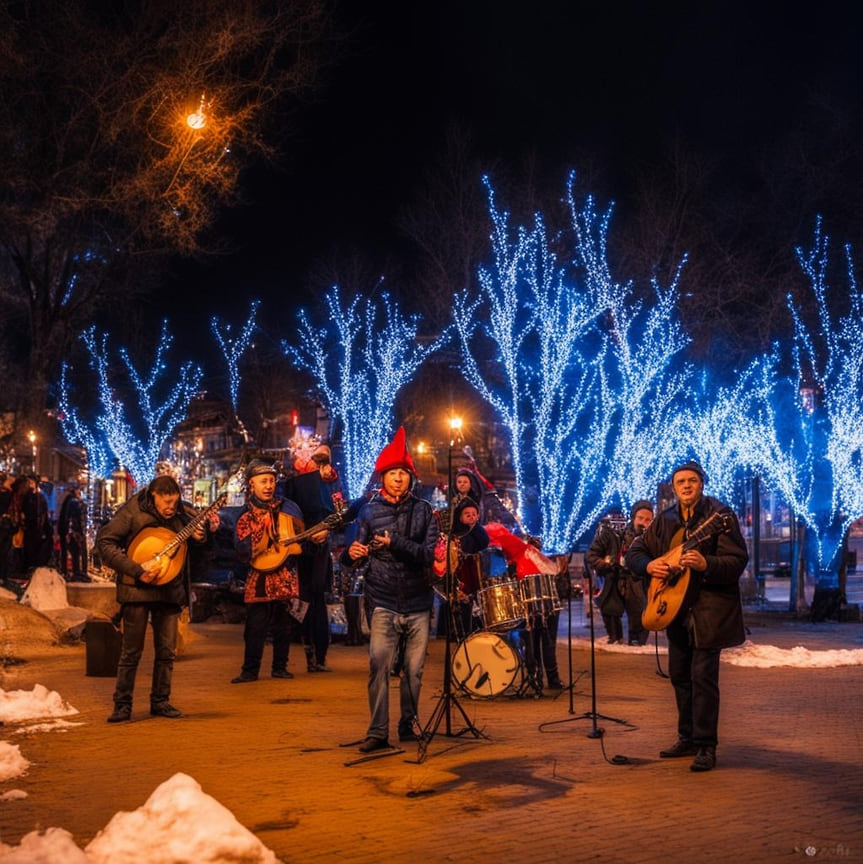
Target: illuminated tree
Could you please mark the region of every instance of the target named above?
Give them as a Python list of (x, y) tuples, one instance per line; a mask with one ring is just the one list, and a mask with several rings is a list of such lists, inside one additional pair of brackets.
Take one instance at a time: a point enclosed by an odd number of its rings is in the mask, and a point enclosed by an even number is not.
[(357, 295), (344, 306), (337, 286), (325, 295), (327, 314), (324, 324), (315, 325), (306, 310), (300, 310), (296, 345), (283, 340), (283, 349), (296, 365), (312, 373), (318, 395), (330, 415), (330, 438), (341, 443), (343, 476), (347, 493), (351, 498), (362, 494), (371, 477), (377, 455), (393, 434), (393, 408), (399, 391), (413, 376), (423, 361), (441, 345), (447, 334), (426, 342), (419, 341), (419, 318), (404, 316), (395, 302), (384, 292), (379, 302)]
[[(533, 227), (510, 228), (509, 214), (498, 209), (490, 187), (493, 265), (481, 269), (477, 296), (463, 292), (456, 297), (454, 324), (461, 340), (465, 376), (496, 411), (510, 434), (521, 513), (531, 530), (540, 529), (547, 550), (564, 552), (589, 530), (605, 507), (627, 505), (637, 498), (651, 494), (679, 448), (680, 404), (689, 374), (687, 367), (672, 368), (686, 342), (676, 316), (677, 279), (665, 290), (654, 280), (652, 306), (637, 297), (633, 284), (615, 281), (608, 265), (606, 240), (612, 208), (598, 214), (592, 198), (577, 206), (572, 176), (568, 187), (573, 245), (564, 262), (551, 249), (563, 245), (561, 238), (549, 238), (542, 216), (535, 216)], [(492, 362), (480, 362), (492, 346)]]
[(120, 349), (119, 354), (127, 375), (130, 392), (125, 400), (120, 396), (125, 382), (113, 375), (107, 334), (98, 335), (94, 326), (80, 336), (89, 354), (90, 366), (96, 377), (98, 404), (91, 411), (93, 420), (85, 424), (71, 397), (66, 367), (61, 380), (61, 403), (64, 407), (61, 420), (65, 434), (72, 443), (79, 443), (99, 459), (98, 464), (107, 475), (104, 457), (107, 446), (117, 463), (128, 470), (137, 485), (152, 477), (164, 444), (177, 424), (185, 418), (190, 402), (199, 389), (203, 371), (196, 365), (188, 361), (181, 366), (175, 381), (166, 380), (167, 368), (165, 356), (171, 345), (172, 339), (164, 322), (152, 365), (146, 373), (140, 372), (125, 349)]
[(320, 61), (317, 45), (327, 21), (322, 0), (225, 0), (177, 2), (150, 0), (130, 6), (45, 0), (39, 3), (5, 4), (0, 8), (0, 185), (0, 303), (5, 321), (16, 320), (27, 335), (23, 348), (29, 359), (21, 395), (22, 422), (39, 427), (49, 383), (57, 378), (60, 360), (97, 313), (141, 285), (147, 259), (173, 253), (203, 255), (219, 249), (208, 231), (224, 206), (239, 202), (240, 171), (254, 159), (275, 157), (280, 144), (271, 125), (277, 118), (283, 129), (287, 98), (313, 84)]
[(831, 288), (830, 241), (818, 219), (811, 248), (797, 248), (798, 261), (811, 286), (816, 304), (815, 320), (810, 323), (792, 296), (787, 297), (794, 324), (794, 336), (785, 351), (780, 344), (764, 359), (755, 453), (768, 486), (779, 491), (806, 528), (805, 553), (807, 570), (816, 575), (821, 587), (837, 585), (845, 536), (851, 523), (863, 515), (863, 358), (863, 297), (856, 281), (850, 246), (844, 247), (848, 302), (843, 315), (839, 311), (841, 293)]
[(238, 394), (241, 377), (239, 371), (239, 363), (245, 353), (251, 345), (251, 341), (256, 325), (255, 321), (260, 302), (256, 300), (251, 303), (248, 317), (239, 335), (235, 337), (232, 332), (232, 324), (221, 321), (217, 316), (211, 317), (211, 329), (220, 347), (223, 356), (228, 367), (230, 398), (236, 415), (238, 408)]

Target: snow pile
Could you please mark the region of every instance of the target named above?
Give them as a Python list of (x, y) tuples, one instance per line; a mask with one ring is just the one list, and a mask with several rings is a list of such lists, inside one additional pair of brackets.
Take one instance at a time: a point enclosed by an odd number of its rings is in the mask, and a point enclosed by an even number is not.
[[(863, 649), (842, 649), (814, 650), (799, 646), (789, 649), (785, 649), (770, 645), (759, 645), (747, 640), (743, 645), (730, 649), (723, 649), (720, 660), (739, 666), (758, 668), (791, 667), (802, 668), (821, 668), (863, 665)], [(596, 650), (605, 653), (636, 654), (655, 654), (657, 650), (652, 639), (644, 646), (632, 646), (621, 643), (608, 644), (604, 637), (597, 639), (595, 645)], [(573, 639), (573, 647), (589, 648), (589, 640)], [(663, 636), (659, 643), (658, 654), (667, 655), (667, 646)], [(559, 644), (565, 644), (563, 640), (558, 639)]]
[(748, 641), (741, 646), (723, 651), (721, 656), (723, 660), (734, 665), (761, 668), (770, 668), (784, 666), (800, 668), (829, 668), (842, 666), (863, 665), (863, 649), (812, 650), (799, 646), (789, 649), (781, 649), (773, 646), (757, 645)]
[(20, 749), (17, 745), (13, 745), (6, 742), (0, 742), (0, 781), (5, 781), (21, 775), (26, 771), (30, 764), (20, 753)]
[(24, 837), (18, 847), (0, 846), (0, 863), (9, 864), (141, 864), (279, 864), (276, 856), (234, 818), (232, 813), (214, 799), (204, 793), (198, 783), (186, 774), (178, 773), (157, 788), (143, 806), (132, 812), (121, 812), (114, 815), (107, 825), (82, 851), (75, 844), (70, 833), (60, 828), (49, 828), (44, 833), (32, 832)]
[(39, 719), (49, 717), (61, 717), (78, 714), (78, 710), (71, 706), (56, 691), (50, 691), (44, 686), (36, 683), (32, 691), (17, 690), (8, 692), (0, 689), (0, 721), (7, 722), (18, 722), (33, 719)]

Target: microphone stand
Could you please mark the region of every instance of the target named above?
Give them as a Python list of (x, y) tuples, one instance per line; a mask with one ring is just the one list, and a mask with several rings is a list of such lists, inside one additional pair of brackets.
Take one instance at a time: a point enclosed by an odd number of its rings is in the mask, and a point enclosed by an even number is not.
[[(457, 599), (455, 574), (453, 570), (451, 553), (456, 505), (455, 496), (451, 494), (449, 509), (449, 530), (447, 535), (445, 591), (448, 617), (445, 636), (444, 671), (442, 693), (426, 725), (422, 730), (418, 746), (417, 763), (422, 763), (427, 756), (428, 746), (438, 732), (441, 722), (445, 720), (445, 736), (450, 737), (458, 737), (470, 732), (476, 738), (489, 738), (473, 724), (453, 691), (452, 684), (451, 656), (452, 636), (455, 625), (455, 611)], [(454, 733), (452, 729), (452, 709), (453, 705), (459, 711), (465, 724), (464, 728)], [(449, 491), (452, 492), (452, 449), (455, 442), (451, 439), (449, 457)]]
[[(592, 573), (590, 567), (585, 567), (588, 577), (590, 652), (591, 704), (591, 710), (577, 716), (540, 724), (539, 729), (543, 731), (544, 727), (581, 720), (587, 719), (592, 721), (592, 728), (587, 734), (587, 738), (601, 738), (605, 730), (597, 725), (597, 719), (601, 719), (616, 723), (633, 729), (637, 727), (626, 720), (597, 713), (595, 642), (593, 587)], [(572, 688), (572, 665), (570, 656), (570, 685)], [(573, 710), (572, 690), (570, 696), (570, 714)], [(571, 647), (571, 617), (570, 618), (570, 643)], [(571, 594), (569, 608), (571, 616)]]

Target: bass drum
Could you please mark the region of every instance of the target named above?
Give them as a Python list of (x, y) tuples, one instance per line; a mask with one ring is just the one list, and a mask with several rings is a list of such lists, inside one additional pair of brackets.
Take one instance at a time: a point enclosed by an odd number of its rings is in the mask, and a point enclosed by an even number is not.
[(521, 670), (521, 664), (517, 652), (497, 634), (481, 631), (472, 634), (460, 643), (453, 656), (451, 666), (453, 679), (462, 690), (472, 696), (482, 698), (491, 698), (502, 693), (512, 686)]

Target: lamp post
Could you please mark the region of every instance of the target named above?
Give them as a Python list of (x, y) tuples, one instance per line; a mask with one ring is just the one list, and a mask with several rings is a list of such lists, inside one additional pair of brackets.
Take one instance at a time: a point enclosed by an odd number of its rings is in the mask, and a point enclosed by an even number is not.
[(447, 493), (451, 503), (453, 497), (453, 477), (452, 468), (453, 450), (457, 442), (461, 440), (462, 418), (458, 416), (452, 416), (449, 421), (450, 433), (448, 456), (448, 466)]
[(28, 433), (28, 437), (31, 447), (32, 471), (33, 475), (37, 473), (37, 447), (36, 443), (37, 437), (35, 432), (31, 429)]

